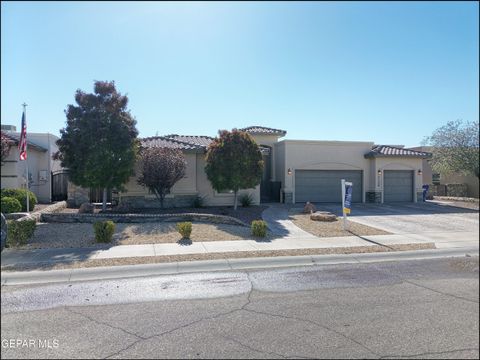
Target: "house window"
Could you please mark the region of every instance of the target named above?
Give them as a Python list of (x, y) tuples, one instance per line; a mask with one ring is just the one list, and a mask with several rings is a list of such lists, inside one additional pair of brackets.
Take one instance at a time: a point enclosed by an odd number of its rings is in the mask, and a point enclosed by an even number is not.
[(432, 176), (432, 184), (435, 184), (436, 185), (440, 184), (440, 174), (438, 173), (433, 173)]

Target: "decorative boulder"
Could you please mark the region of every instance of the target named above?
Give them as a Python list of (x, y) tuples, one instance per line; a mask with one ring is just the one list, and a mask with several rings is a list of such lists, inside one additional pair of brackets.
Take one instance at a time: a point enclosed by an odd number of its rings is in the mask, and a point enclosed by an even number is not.
[(90, 203), (82, 203), (78, 211), (79, 214), (93, 214), (94, 212), (94, 205)]
[(304, 207), (303, 213), (308, 213), (306, 214), (311, 213), (309, 214), (314, 213), (316, 212), (316, 208), (315, 207), (312, 203), (308, 202), (307, 202)]
[(337, 217), (337, 216), (331, 213), (327, 212), (316, 212), (310, 215), (310, 219), (314, 221), (318, 221), (329, 222), (336, 221)]

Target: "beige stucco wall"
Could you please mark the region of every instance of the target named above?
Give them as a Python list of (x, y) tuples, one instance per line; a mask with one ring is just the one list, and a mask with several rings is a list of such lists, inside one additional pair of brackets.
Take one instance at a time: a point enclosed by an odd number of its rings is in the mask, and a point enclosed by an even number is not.
[[(377, 174), (375, 177), (375, 190), (382, 192), (382, 203), (383, 201), (383, 170), (414, 170), (414, 191), (413, 198), (416, 202), (416, 193), (422, 191), (423, 180), (421, 175), (418, 174), (418, 170), (422, 170), (422, 158), (407, 158), (385, 157), (378, 157), (372, 160), (375, 166), (374, 169), (374, 173)], [(381, 170), (382, 174), (378, 176), (378, 171)]]
[(284, 187), (285, 177), (286, 172), (287, 170), (285, 167), (286, 149), (285, 142), (283, 141), (275, 144), (273, 150), (275, 154), (275, 164), (274, 162), (275, 173), (274, 180), (277, 181), (281, 181), (282, 183), (282, 188)]
[(468, 197), (479, 198), (479, 179), (473, 175), (451, 174), (441, 174), (440, 179), (440, 184), (467, 184), (467, 193)]
[(276, 172), (277, 172), (275, 164), (277, 163), (277, 155), (275, 149), (276, 144), (278, 143), (278, 139), (281, 137), (277, 135), (257, 135), (253, 134), (255, 135), (251, 135), (254, 139), (258, 145), (262, 145), (269, 146), (271, 149), (271, 179), (269, 180), (275, 181), (276, 179)]
[[(365, 202), (365, 190), (369, 187), (371, 175), (370, 164), (370, 160), (364, 158), (364, 154), (371, 150), (374, 142), (353, 142), (331, 141), (313, 141), (291, 140), (285, 140), (277, 143), (278, 154), (284, 147), (284, 167), (278, 166), (277, 167), (281, 173), (276, 175), (282, 183), (282, 190), (293, 195), (293, 201), (295, 201), (295, 170), (363, 170), (363, 181), (362, 198)], [(289, 167), (292, 171), (291, 175), (287, 174)]]
[[(196, 154), (192, 153), (185, 153), (186, 165), (185, 177), (178, 181), (173, 187), (170, 194), (166, 196), (171, 198), (175, 194), (197, 194), (196, 183)], [(135, 166), (135, 175), (130, 177), (128, 182), (125, 185), (126, 191), (119, 193), (120, 200), (122, 197), (135, 196), (144, 196), (148, 198), (156, 199), (154, 194), (150, 194), (147, 188), (137, 183), (137, 178), (140, 172), (139, 166), (138, 162)]]
[[(185, 177), (175, 184), (170, 193), (167, 197), (173, 197), (176, 195), (199, 195), (204, 197), (204, 205), (209, 206), (233, 206), (234, 198), (233, 194), (218, 193), (213, 190), (204, 170), (205, 164), (205, 154), (186, 153), (185, 156), (187, 164)], [(127, 191), (119, 192), (120, 202), (122, 197), (137, 196), (143, 196), (147, 198), (155, 199), (155, 195), (149, 193), (148, 189), (138, 184), (136, 176), (132, 176), (125, 186)], [(260, 194), (259, 185), (254, 189), (247, 189), (239, 191), (239, 195), (246, 193), (251, 194), (255, 204), (259, 204), (260, 198)], [(136, 172), (138, 175), (138, 163), (136, 166)]]

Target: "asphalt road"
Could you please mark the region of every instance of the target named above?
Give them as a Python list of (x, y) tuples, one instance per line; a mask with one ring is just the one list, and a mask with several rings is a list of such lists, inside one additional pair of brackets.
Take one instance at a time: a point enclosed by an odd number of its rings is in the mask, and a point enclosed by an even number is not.
[(141, 278), (26, 286), (2, 287), (2, 315), (1, 320), (2, 358), (293, 358), (379, 358), (383, 357), (454, 358), (479, 358), (479, 257), (454, 258), (361, 264), (347, 264), (250, 271), (187, 274)]

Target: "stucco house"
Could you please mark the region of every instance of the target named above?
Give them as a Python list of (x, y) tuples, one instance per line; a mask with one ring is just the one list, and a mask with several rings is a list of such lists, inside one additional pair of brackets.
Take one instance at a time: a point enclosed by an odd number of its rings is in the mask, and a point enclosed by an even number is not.
[(26, 164), (28, 160), (29, 188), (36, 195), (39, 203), (48, 203), (52, 201), (52, 196), (51, 173), (61, 169), (60, 162), (51, 158), (58, 149), (55, 143), (58, 137), (49, 133), (27, 133), (27, 161), (19, 161), (18, 141), (19, 143), (20, 133), (15, 131), (2, 130), (5, 135), (13, 142), (8, 156), (1, 167), (1, 188), (26, 188)]
[[(427, 152), (407, 149), (402, 146), (376, 145), (372, 142), (346, 141), (282, 140), (287, 131), (259, 126), (251, 126), (240, 130), (248, 132), (260, 146), (265, 165), (261, 184), (253, 189), (245, 189), (239, 192), (250, 194), (256, 204), (263, 202), (271, 202), (302, 203), (307, 201), (316, 202), (341, 202), (341, 178), (353, 182), (353, 202), (416, 202), (422, 200), (422, 161), (432, 156)], [(229, 192), (219, 193), (213, 190), (204, 170), (206, 149), (214, 138), (207, 136), (173, 135), (149, 137), (141, 139), (142, 146), (156, 146), (177, 148), (184, 152), (187, 162), (186, 175), (173, 188), (165, 200), (166, 206), (190, 206), (195, 196), (202, 196), (206, 206), (233, 205), (233, 194)], [(126, 191), (117, 193), (117, 200), (135, 207), (158, 207), (155, 196), (144, 187), (137, 184), (136, 176), (132, 176), (126, 186)]]

